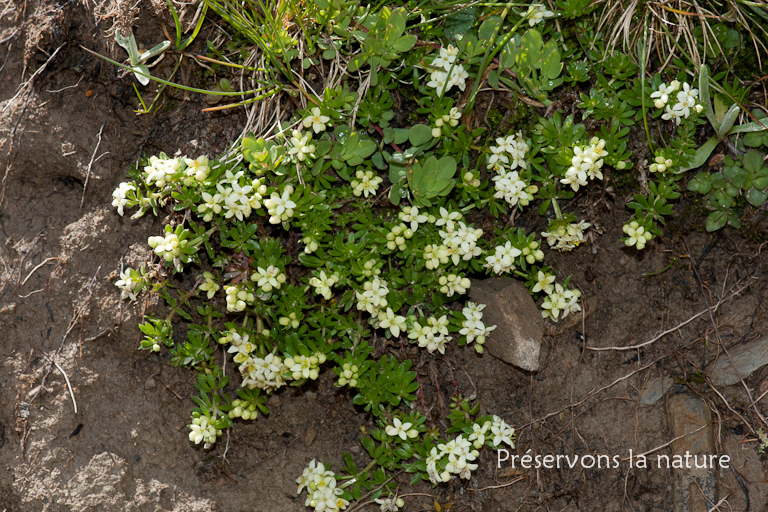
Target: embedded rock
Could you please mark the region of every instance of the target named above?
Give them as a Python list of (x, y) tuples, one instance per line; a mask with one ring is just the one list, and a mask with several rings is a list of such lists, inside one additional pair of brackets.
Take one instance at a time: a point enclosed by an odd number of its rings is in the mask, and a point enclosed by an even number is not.
[(485, 304), (483, 321), (487, 326), (496, 325), (497, 327), (488, 337), (484, 346), (491, 355), (524, 370), (534, 372), (538, 370), (540, 349), (543, 333), (543, 319), (527, 288), (521, 283), (513, 279), (499, 278), (472, 281), (469, 293), (470, 299), (479, 304)]
[(686, 461), (683, 468), (672, 469), (674, 488), (674, 512), (708, 512), (716, 502), (716, 486), (714, 468), (706, 464), (699, 464), (703, 457), (709, 457), (716, 454), (714, 447), (712, 421), (710, 409), (704, 401), (695, 396), (679, 394), (669, 398), (668, 419), (672, 437), (676, 439), (671, 445), (672, 458), (678, 457)]
[(755, 371), (768, 363), (768, 335), (740, 346), (728, 349), (729, 358), (727, 354), (720, 354), (710, 374), (711, 381), (714, 386), (726, 386), (736, 384), (740, 382), (740, 377), (745, 379)]
[(668, 376), (658, 377), (652, 379), (647, 382), (642, 391), (640, 397), (640, 402), (645, 405), (652, 405), (658, 401), (674, 384), (674, 380)]

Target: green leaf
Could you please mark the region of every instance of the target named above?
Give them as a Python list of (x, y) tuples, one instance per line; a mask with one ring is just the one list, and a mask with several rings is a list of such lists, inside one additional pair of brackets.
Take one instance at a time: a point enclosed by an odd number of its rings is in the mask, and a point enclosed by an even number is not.
[(417, 124), (408, 129), (408, 134), (409, 142), (414, 146), (418, 146), (426, 143), (432, 140), (432, 131), (430, 127), (426, 125), (422, 124)]
[(529, 29), (522, 37), (520, 46), (515, 57), (515, 61), (523, 74), (528, 74), (529, 70), (534, 69), (543, 45), (541, 33), (534, 29)]
[(352, 58), (347, 65), (347, 69), (352, 72), (356, 71), (362, 67), (366, 63), (368, 56), (367, 54), (359, 54)]
[(725, 114), (718, 130), (718, 134), (723, 140), (729, 132), (733, 126), (740, 111), (740, 108), (738, 104), (733, 104), (728, 110)]
[(479, 28), (478, 35), (479, 43), (486, 41), (490, 43), (494, 35), (500, 26), (501, 24), (501, 18), (498, 16), (491, 16), (484, 21)]
[(715, 115), (710, 98), (709, 87), (709, 77), (707, 65), (702, 65), (699, 77), (699, 92), (700, 104), (704, 107), (704, 111), (709, 121), (715, 130), (717, 131), (720, 125)]
[(746, 193), (746, 198), (749, 203), (756, 207), (760, 207), (765, 203), (768, 198), (768, 190), (763, 191), (753, 188)]
[(353, 154), (363, 159), (369, 157), (378, 148), (375, 142), (365, 139), (367, 140), (361, 140), (352, 150)]
[(706, 230), (710, 232), (719, 230), (724, 227), (727, 221), (727, 213), (722, 211), (718, 211), (710, 213), (706, 220)]
[(763, 158), (761, 153), (757, 151), (751, 150), (745, 154), (742, 160), (744, 168), (750, 171), (755, 172), (759, 171), (763, 166)]
[(452, 13), (446, 18), (443, 32), (445, 36), (453, 40), (460, 34), (462, 36), (468, 33), (474, 26), (477, 20), (477, 7), (473, 5), (473, 6), (463, 8)]
[(411, 34), (407, 34), (402, 36), (393, 44), (393, 48), (399, 52), (403, 53), (408, 51), (414, 46), (417, 41), (417, 37)]
[(693, 158), (688, 166), (683, 167), (676, 173), (678, 174), (701, 167), (709, 158), (711, 154), (720, 142), (717, 136), (712, 136), (705, 144), (698, 148)]
[(550, 40), (545, 46), (542, 53), (541, 68), (541, 73), (542, 79), (545, 78), (552, 80), (556, 79), (560, 74), (564, 65), (560, 60), (560, 55), (555, 40)]
[(768, 125), (768, 119), (761, 120), (761, 124), (756, 122), (752, 122), (734, 127), (730, 130), (729, 134), (744, 133), (759, 132), (765, 130)]

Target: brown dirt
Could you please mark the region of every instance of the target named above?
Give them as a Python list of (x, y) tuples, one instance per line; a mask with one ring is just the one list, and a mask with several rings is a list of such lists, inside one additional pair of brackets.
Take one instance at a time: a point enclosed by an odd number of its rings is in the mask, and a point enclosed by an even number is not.
[[(110, 26), (85, 4), (38, 1), (0, 4), (0, 175), (4, 175), (0, 210), (0, 397), (0, 510), (19, 511), (303, 511), (304, 497), (296, 498), (294, 480), (312, 457), (340, 466), (342, 450), (365, 462), (358, 440), (362, 426), (371, 427), (371, 419), (353, 408), (350, 396), (335, 390), (329, 370), (310, 388), (285, 390), (270, 399), (271, 416), (237, 426), (209, 453), (189, 443), (187, 436), (193, 373), (168, 366), (168, 357), (137, 351), (142, 306), (120, 302), (114, 283), (116, 269), (147, 257), (146, 237), (161, 230), (161, 219), (121, 219), (110, 206), (111, 193), (142, 152), (214, 153), (223, 149), (243, 126), (244, 113), (203, 114), (199, 98), (176, 95), (157, 116), (136, 116), (131, 81), (82, 51), (80, 44), (115, 57), (102, 35)], [(751, 287), (722, 305), (715, 315), (726, 348), (766, 332), (766, 259), (758, 245), (731, 231), (703, 234), (693, 199), (683, 197), (663, 239), (639, 255), (619, 242), (626, 197), (580, 195), (571, 208), (604, 231), (573, 254), (549, 256), (551, 264), (572, 279), (597, 306), (594, 314), (545, 341), (540, 372), (531, 375), (457, 347), (441, 358), (415, 356), (424, 376), (432, 369), (443, 395), (476, 395), (485, 413), (502, 415), (519, 433), (517, 453), (622, 455), (646, 451), (669, 442), (665, 398), (648, 408), (637, 401), (645, 380), (669, 374), (679, 382), (673, 391), (700, 394), (714, 410), (717, 453), (727, 453), (747, 487), (754, 511), (768, 501), (765, 464), (740, 416), (759, 426), (740, 385), (720, 390), (728, 405), (701, 378), (721, 351), (708, 316), (703, 316), (646, 348), (629, 352), (595, 352), (584, 348), (639, 344), (703, 311), (705, 302), (692, 268), (696, 268), (712, 304), (752, 278)], [(437, 488), (403, 486), (401, 491), (433, 494), (408, 498), (406, 510), (432, 510), (433, 498), (445, 510), (672, 510), (671, 478), (668, 470), (565, 470), (497, 471), (492, 454), (484, 453), (475, 479)], [(731, 470), (717, 473), (720, 489), (734, 510), (744, 510), (745, 497)], [(137, 40), (148, 45), (161, 31), (149, 5), (140, 4)], [(437, 426), (446, 427), (445, 411), (434, 385), (425, 385), (424, 409), (432, 408)], [(752, 390), (768, 377), (768, 367), (746, 380)], [(53, 357), (72, 383), (76, 413), (63, 374), (51, 361)], [(675, 257), (678, 263), (656, 277), (642, 276), (663, 269)], [(15, 94), (47, 62), (22, 95)], [(768, 397), (757, 406), (766, 414)]]

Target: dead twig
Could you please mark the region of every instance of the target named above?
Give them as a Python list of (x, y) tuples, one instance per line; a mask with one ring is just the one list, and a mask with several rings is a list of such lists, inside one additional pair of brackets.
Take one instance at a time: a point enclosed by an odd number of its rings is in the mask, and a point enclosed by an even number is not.
[(77, 414), (77, 406), (76, 401), (70, 381), (67, 375), (63, 369), (56, 360), (54, 355), (51, 360), (58, 370), (61, 372), (65, 379), (73, 405), (74, 409), (74, 413)]
[(103, 131), (111, 114), (114, 107), (114, 103), (107, 113), (98, 133), (97, 142), (88, 165), (81, 199), (80, 208), (84, 207), (83, 206), (86, 192), (93, 164), (104, 155), (108, 154), (108, 152), (103, 154), (96, 159), (96, 154), (102, 141)]
[(51, 261), (60, 261), (60, 258), (54, 257), (49, 257), (41, 263), (34, 267), (29, 273), (26, 278), (22, 281), (20, 286), (24, 286), (25, 284), (36, 271), (46, 264)]

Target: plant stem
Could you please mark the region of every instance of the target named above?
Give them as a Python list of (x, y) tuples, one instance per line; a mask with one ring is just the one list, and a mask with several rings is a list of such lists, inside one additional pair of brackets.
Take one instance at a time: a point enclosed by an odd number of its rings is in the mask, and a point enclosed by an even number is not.
[(563, 219), (563, 215), (557, 202), (557, 200), (554, 196), (551, 200), (552, 205), (556, 215), (557, 220), (561, 220)]

